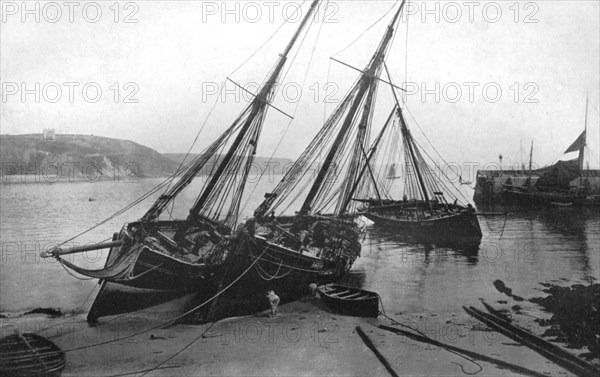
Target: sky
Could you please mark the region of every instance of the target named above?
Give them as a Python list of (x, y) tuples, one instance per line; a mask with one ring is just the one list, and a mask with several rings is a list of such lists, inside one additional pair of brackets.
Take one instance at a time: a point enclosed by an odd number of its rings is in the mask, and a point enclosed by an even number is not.
[[(40, 133), (44, 128), (54, 128), (58, 134), (87, 134), (132, 140), (162, 152), (185, 153), (201, 130), (193, 150), (199, 152), (227, 128), (251, 96), (235, 88), (228, 78), (256, 93), (256, 84), (265, 77), (306, 12), (309, 3), (300, 1), (172, 1), (90, 2), (3, 2), (0, 29), (0, 72), (2, 87), (0, 130), (2, 134)], [(421, 145), (429, 145), (421, 129), (446, 161), (483, 167), (503, 156), (503, 168), (528, 160), (530, 143), (534, 140), (533, 161), (538, 166), (577, 156), (562, 154), (584, 129), (587, 94), (588, 159), (591, 167), (599, 167), (600, 36), (599, 1), (546, 1), (456, 1), (411, 1), (406, 7), (386, 62), (395, 83), (408, 89), (405, 98), (410, 128)], [(259, 155), (296, 158), (305, 148), (357, 76), (358, 72), (329, 58), (333, 57), (357, 68), (365, 67), (391, 18), (390, 8), (399, 5), (392, 1), (324, 1), (300, 46), (294, 49), (286, 66), (286, 75), (263, 127)], [(373, 128), (379, 128), (394, 102), (388, 85), (380, 85)]]

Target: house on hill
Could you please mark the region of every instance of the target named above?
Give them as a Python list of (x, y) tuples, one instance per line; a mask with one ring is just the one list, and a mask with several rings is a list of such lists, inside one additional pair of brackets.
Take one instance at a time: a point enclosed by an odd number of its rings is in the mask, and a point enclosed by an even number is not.
[(56, 140), (55, 128), (44, 128), (42, 136), (43, 136), (43, 140), (48, 141), (52, 141)]

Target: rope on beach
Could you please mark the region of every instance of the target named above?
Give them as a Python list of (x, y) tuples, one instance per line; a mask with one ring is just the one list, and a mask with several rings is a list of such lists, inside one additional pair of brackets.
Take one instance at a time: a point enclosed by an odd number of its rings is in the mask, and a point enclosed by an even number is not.
[(506, 214), (505, 212), (505, 217), (503, 225), (500, 236), (499, 238), (501, 239), (503, 235), (507, 220), (508, 215), (508, 211)]
[[(219, 321), (214, 321), (204, 332), (194, 339), (181, 349), (168, 358), (163, 361), (156, 366), (146, 371), (143, 371), (143, 374), (140, 375), (140, 377), (146, 376), (146, 375), (159, 368), (163, 365), (171, 360), (180, 354), (200, 339), (204, 337), (204, 335)], [(111, 377), (115, 377), (113, 376), (108, 376)]]
[(397, 373), (393, 368), (389, 362), (381, 353), (377, 348), (373, 342), (364, 331), (360, 326), (356, 326), (356, 331), (368, 348), (370, 348), (376, 356), (385, 367), (388, 371), (393, 377), (400, 377)]
[[(124, 337), (88, 345), (65, 350), (63, 352), (67, 353), (100, 346), (121, 341), (147, 333), (154, 330), (174, 324), (181, 319), (191, 314), (207, 304), (211, 302), (228, 290), (250, 271), (266, 251), (266, 249), (253, 263), (248, 266), (244, 272), (243, 272), (234, 280), (224, 288), (218, 292), (213, 296), (204, 302), (171, 320), (141, 331), (139, 331)], [(56, 353), (56, 351), (52, 351), (54, 352), (40, 353), (40, 355), (48, 355)]]
[[(423, 339), (430, 341), (435, 341), (419, 330), (412, 327), (404, 324), (391, 317), (386, 314), (385, 310), (381, 296), (377, 294), (379, 301), (381, 305), (381, 309), (380, 314), (392, 322), (393, 324), (404, 327), (412, 331), (417, 334)], [(438, 342), (438, 347), (439, 346), (445, 349), (449, 352), (466, 360), (476, 365), (479, 369), (474, 372), (467, 372), (461, 364), (454, 362), (452, 362), (460, 367), (461, 371), (465, 374), (470, 375), (475, 375), (482, 371), (483, 367), (473, 359), (466, 356), (458, 352), (443, 346), (443, 344)]]

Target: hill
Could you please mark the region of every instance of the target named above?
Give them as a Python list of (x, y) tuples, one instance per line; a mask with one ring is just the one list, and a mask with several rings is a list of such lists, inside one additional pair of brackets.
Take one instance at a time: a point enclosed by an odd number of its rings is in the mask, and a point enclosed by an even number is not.
[[(168, 177), (176, 171), (185, 156), (183, 153), (170, 153), (162, 154), (150, 148), (131, 141), (90, 135), (56, 135), (55, 140), (44, 140), (41, 134), (27, 134), (25, 135), (0, 135), (0, 161), (2, 168), (3, 181), (44, 182), (65, 181), (70, 179), (94, 181), (102, 179), (122, 180), (149, 177)], [(292, 161), (288, 159), (273, 159), (269, 165), (269, 158), (255, 157), (256, 173), (260, 173), (266, 168), (274, 174), (280, 174), (285, 166), (289, 166)], [(214, 163), (219, 160), (219, 156), (200, 174), (207, 174)], [(199, 155), (191, 154), (186, 161)], [(37, 178), (18, 178), (32, 175)], [(7, 179), (7, 176), (14, 176), (14, 179)]]
[(2, 175), (23, 175), (32, 174), (47, 176), (59, 175), (63, 177), (83, 178), (89, 180), (144, 177), (163, 177), (171, 175), (178, 167), (177, 163), (150, 148), (131, 141), (88, 135), (56, 135), (56, 140), (43, 140), (41, 133), (26, 135), (0, 135), (0, 160), (2, 164)]

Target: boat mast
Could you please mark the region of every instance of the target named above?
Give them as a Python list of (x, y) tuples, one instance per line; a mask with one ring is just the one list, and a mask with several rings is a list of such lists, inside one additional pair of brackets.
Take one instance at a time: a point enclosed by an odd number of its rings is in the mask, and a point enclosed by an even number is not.
[[(240, 144), (253, 123), (256, 116), (268, 106), (270, 102), (269, 97), (277, 83), (277, 80), (287, 60), (287, 56), (318, 5), (320, 0), (314, 0), (294, 35), (279, 58), (274, 69), (253, 101), (251, 105), (251, 112), (231, 146), (219, 165), (205, 189), (195, 204), (190, 210), (188, 221), (193, 219), (199, 214), (213, 190), (221, 178), (226, 168), (234, 156)], [(256, 151), (257, 143), (255, 139), (253, 153)]]
[[(392, 123), (392, 118), (396, 110), (395, 108), (394, 108), (388, 118), (374, 143), (367, 157), (365, 154), (366, 162), (358, 176), (356, 181), (355, 181), (350, 193), (343, 206), (343, 211), (345, 211), (354, 194), (360, 183), (360, 181), (366, 170), (368, 167), (373, 183), (374, 187), (380, 203), (382, 203), (382, 199), (379, 191), (375, 177), (372, 171), (370, 166), (370, 162), (376, 151), (382, 138), (390, 123)], [(340, 213), (343, 214), (344, 212)]]
[(529, 168), (528, 181), (528, 186), (531, 186), (532, 167), (533, 146), (534, 141), (532, 139), (531, 144), (530, 151)]
[[(310, 190), (299, 212), (300, 216), (307, 215), (311, 209), (312, 203), (320, 190), (338, 150), (351, 127), (359, 107), (376, 78), (375, 74), (380, 67), (384, 60), (386, 51), (394, 33), (395, 26), (404, 7), (405, 0), (403, 0), (394, 17), (388, 26), (385, 34), (380, 44), (368, 66), (364, 71), (360, 78), (360, 86), (338, 134), (329, 151), (313, 185)], [(370, 108), (374, 93), (370, 92), (366, 104), (365, 114), (361, 120), (360, 131), (366, 127), (365, 123), (366, 117), (370, 112)], [(345, 212), (345, 206), (339, 210), (339, 214)], [(347, 204), (347, 198), (344, 202)]]
[(405, 139), (409, 148), (409, 152), (418, 178), (419, 184), (421, 188), (425, 202), (430, 206), (431, 206), (430, 200), (427, 191), (419, 164), (416, 157), (414, 149), (415, 150), (414, 141), (405, 121), (402, 111), (400, 107), (398, 107), (398, 114), (400, 119), (402, 134)]
[(579, 152), (579, 164), (581, 173), (583, 171), (584, 161), (584, 151), (586, 144), (587, 130), (588, 110), (588, 100), (589, 102), (588, 96), (590, 95), (586, 95), (586, 108), (585, 112), (584, 131), (584, 136), (582, 145)]
[(425, 202), (431, 207), (431, 205), (427, 191), (421, 171), (415, 153), (414, 148), (415, 150), (414, 142), (403, 115), (399, 100), (393, 86), (393, 83), (389, 71), (385, 65), (385, 69), (388, 77), (389, 82), (392, 83), (391, 89), (396, 103), (396, 107), (399, 119), (400, 119), (401, 129), (403, 137), (406, 140), (409, 151), (418, 179)]
[(522, 138), (520, 141), (520, 164), (521, 172), (522, 174), (524, 169), (523, 158), (523, 149)]
[(580, 185), (581, 187), (583, 183), (584, 165), (584, 158), (587, 134), (587, 126), (588, 110), (589, 98), (589, 94), (586, 94), (586, 105), (584, 125), (583, 143), (582, 144), (579, 151), (579, 155), (578, 160), (580, 172)]

